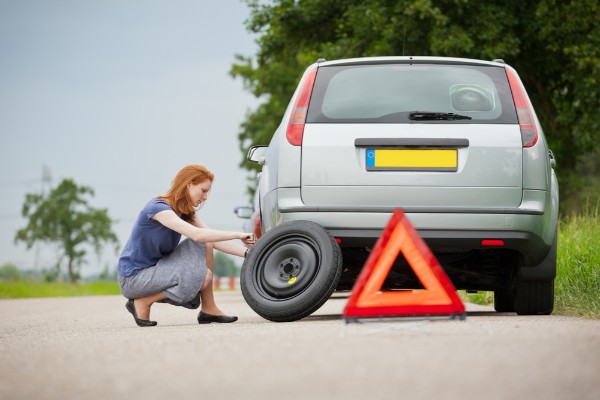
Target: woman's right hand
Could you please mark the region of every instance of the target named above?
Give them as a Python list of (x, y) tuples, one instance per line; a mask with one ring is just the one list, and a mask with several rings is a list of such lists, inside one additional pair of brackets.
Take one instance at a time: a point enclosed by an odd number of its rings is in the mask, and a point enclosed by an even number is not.
[(240, 239), (249, 247), (251, 247), (256, 243), (257, 239), (256, 234), (252, 233), (243, 233), (243, 237)]

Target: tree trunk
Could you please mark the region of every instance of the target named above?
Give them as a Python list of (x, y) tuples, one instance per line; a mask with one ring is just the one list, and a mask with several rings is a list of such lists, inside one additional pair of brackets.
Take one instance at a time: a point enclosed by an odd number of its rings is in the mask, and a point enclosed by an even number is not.
[(71, 283), (77, 283), (77, 278), (73, 270), (73, 259), (70, 257), (69, 256), (68, 263), (68, 270), (69, 276), (71, 280)]

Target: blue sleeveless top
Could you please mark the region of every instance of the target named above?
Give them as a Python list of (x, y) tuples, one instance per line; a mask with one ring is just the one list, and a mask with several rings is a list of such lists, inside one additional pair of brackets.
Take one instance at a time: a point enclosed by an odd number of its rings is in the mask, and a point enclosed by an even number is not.
[(173, 251), (178, 244), (181, 238), (180, 234), (166, 227), (159, 222), (151, 219), (155, 215), (159, 212), (172, 209), (163, 199), (152, 199), (140, 212), (134, 225), (132, 230), (131, 235), (124, 248), (119, 259), (117, 268), (119, 275), (126, 277), (135, 275), (139, 270), (156, 265), (159, 259)]

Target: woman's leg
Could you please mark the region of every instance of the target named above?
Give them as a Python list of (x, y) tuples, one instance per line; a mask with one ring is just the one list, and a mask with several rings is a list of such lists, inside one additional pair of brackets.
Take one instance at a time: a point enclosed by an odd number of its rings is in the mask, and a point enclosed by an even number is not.
[(160, 293), (154, 294), (146, 297), (134, 299), (134, 305), (136, 312), (138, 318), (144, 320), (150, 320), (150, 309), (153, 303), (162, 300), (166, 298), (165, 294), (161, 292)]
[(201, 301), (201, 311), (208, 314), (215, 315), (225, 315), (217, 306), (214, 299), (213, 286), (214, 253), (213, 252), (214, 247), (212, 243), (206, 243), (206, 260), (208, 269), (206, 277), (200, 291)]

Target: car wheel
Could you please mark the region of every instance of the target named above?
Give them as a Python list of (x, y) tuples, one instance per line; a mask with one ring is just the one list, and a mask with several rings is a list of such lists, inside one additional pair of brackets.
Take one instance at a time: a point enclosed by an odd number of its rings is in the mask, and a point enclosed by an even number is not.
[[(520, 276), (517, 281), (514, 303), (515, 311), (520, 315), (548, 315), (552, 313), (554, 302), (554, 279), (526, 279)], [(546, 258), (537, 267), (542, 267), (556, 272), (556, 259), (557, 243), (555, 234), (554, 242), (550, 251)]]
[(514, 301), (514, 296), (512, 292), (505, 290), (495, 290), (494, 293), (494, 308), (496, 312), (515, 312)]
[(518, 315), (550, 315), (553, 309), (554, 297), (554, 280), (543, 281), (531, 280), (520, 280), (518, 283), (515, 296), (515, 310)]
[(240, 280), (243, 296), (250, 307), (263, 318), (277, 322), (295, 321), (310, 315), (325, 303), (337, 286), (342, 270), (342, 257), (340, 248), (330, 233), (318, 224), (307, 221), (295, 221), (283, 224), (267, 232), (250, 250), (243, 264)]

